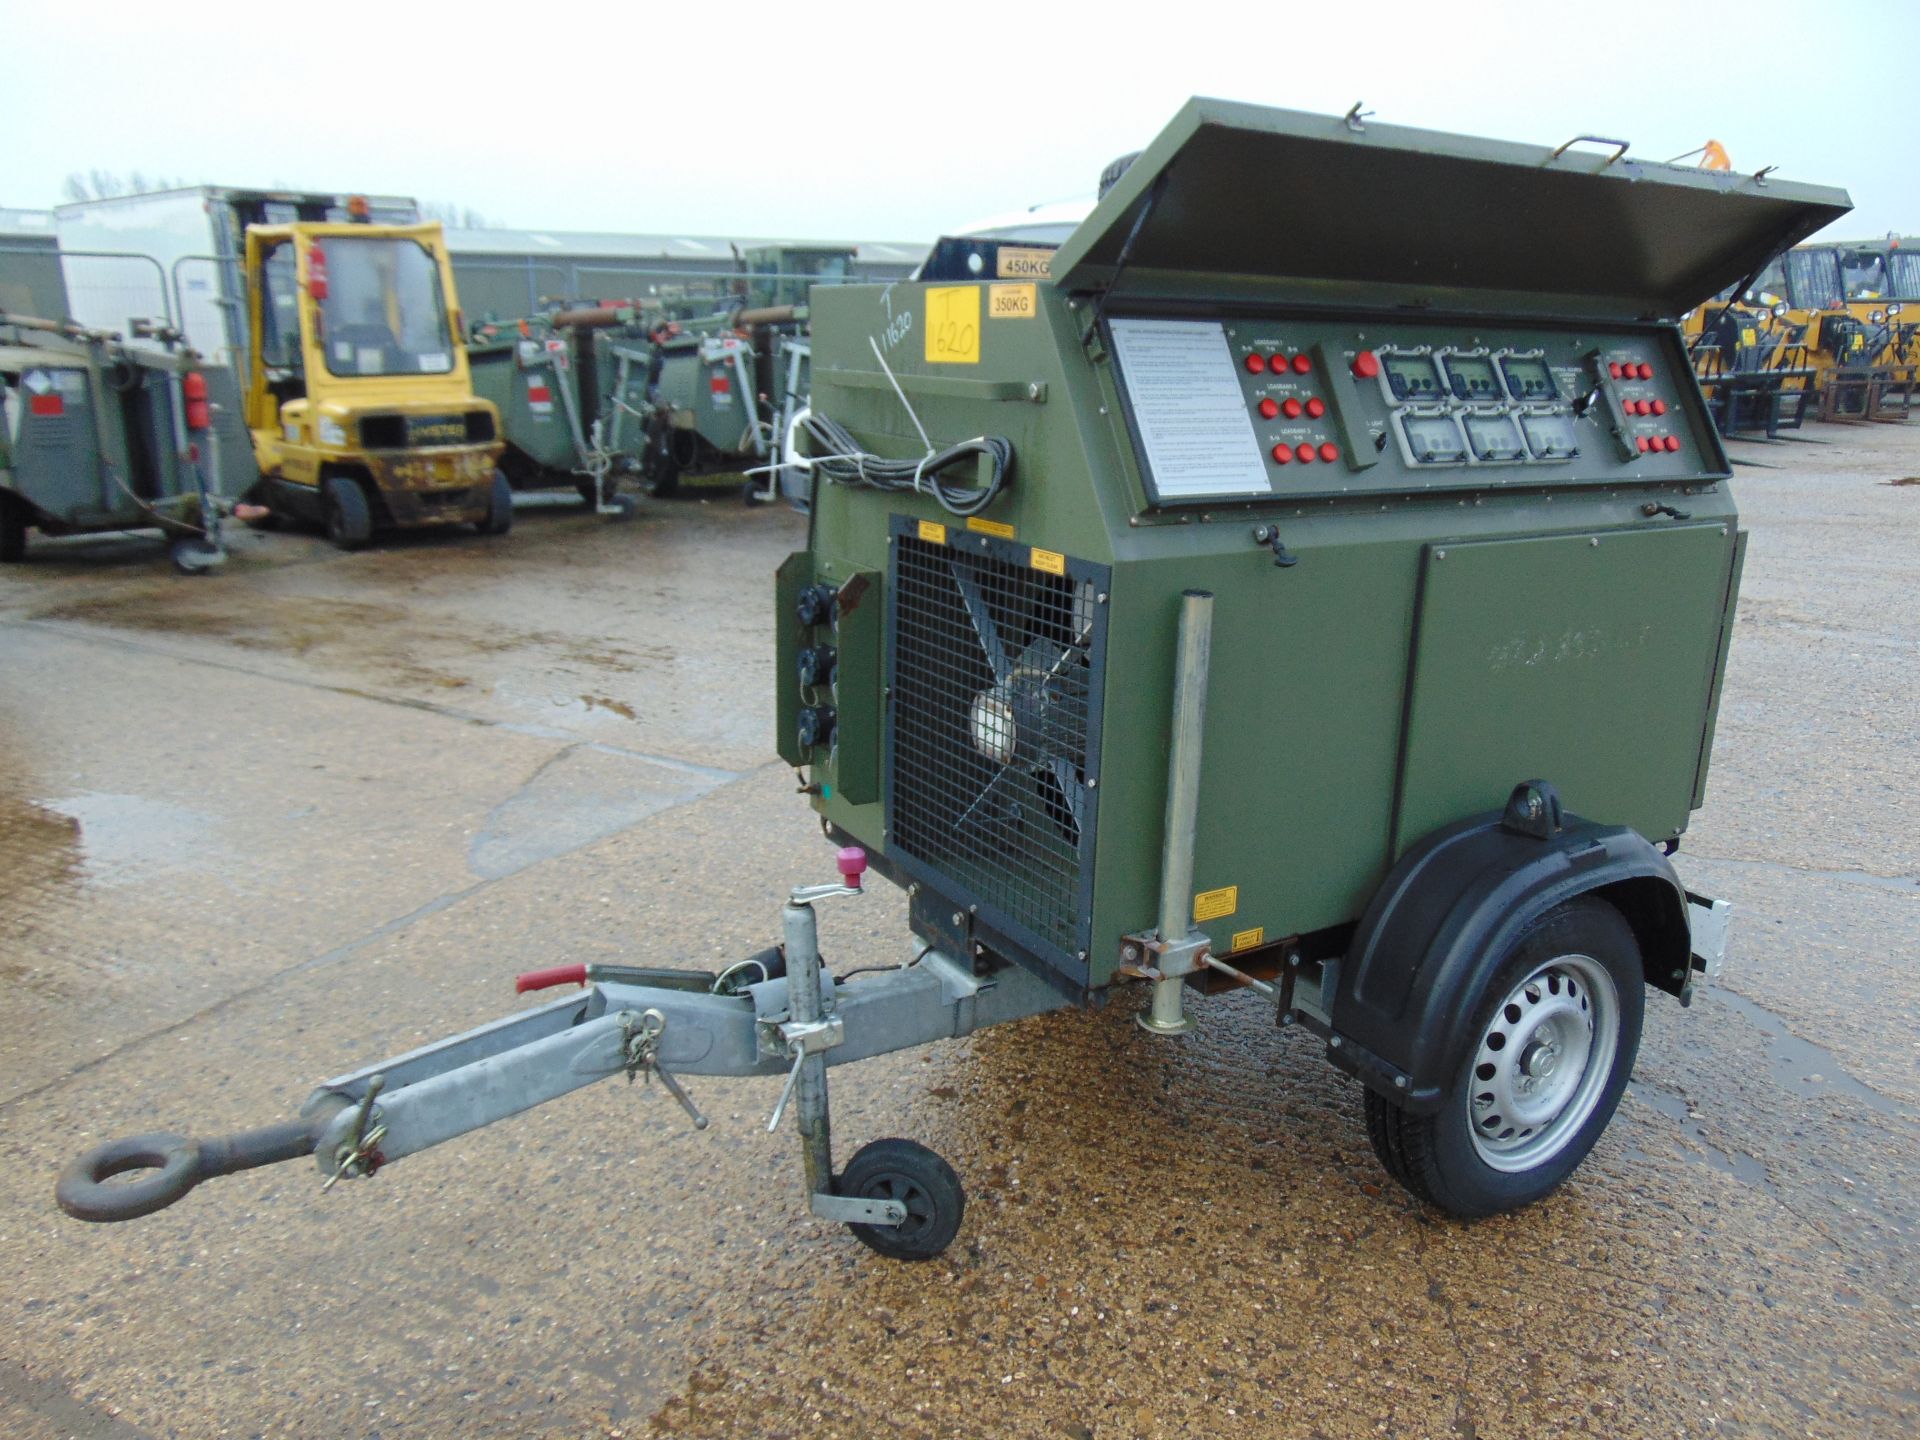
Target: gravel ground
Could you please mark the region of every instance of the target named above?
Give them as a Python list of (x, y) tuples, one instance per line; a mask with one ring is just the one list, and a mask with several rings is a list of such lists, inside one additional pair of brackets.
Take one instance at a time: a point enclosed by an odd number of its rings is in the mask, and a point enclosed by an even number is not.
[[(800, 1208), (793, 1136), (763, 1131), (778, 1081), (690, 1081), (715, 1126), (696, 1135), (657, 1087), (597, 1086), (324, 1196), (305, 1165), (234, 1176), (135, 1226), (83, 1227), (56, 1212), (51, 1176), (80, 1147), (134, 1129), (219, 1133), (291, 1114), (314, 1080), (508, 1010), (515, 971), (575, 959), (706, 965), (768, 944), (786, 888), (825, 873), (817, 829), (771, 751), (771, 568), (805, 538), (799, 518), (730, 501), (651, 502), (625, 526), (536, 501), (509, 538), (425, 537), (346, 557), (303, 535), (245, 536), (218, 577), (181, 580), (152, 536), (45, 543), (0, 576), (0, 980), (0, 1432), (12, 1437), (797, 1436), (1911, 1436), (1920, 1432), (1920, 1013), (1920, 562), (1920, 444), (1920, 429), (1817, 427), (1793, 444), (1739, 444), (1736, 489), (1752, 539), (1709, 792), (1680, 859), (1687, 881), (1740, 907), (1728, 983), (1685, 1012), (1656, 997), (1631, 1092), (1591, 1160), (1565, 1189), (1526, 1213), (1463, 1227), (1422, 1211), (1376, 1169), (1354, 1090), (1246, 995), (1203, 1002), (1194, 1035), (1170, 1044), (1137, 1030), (1132, 997), (835, 1072), (837, 1148), (904, 1133), (946, 1153), (969, 1184), (967, 1225), (948, 1255), (920, 1267), (885, 1263)], [(905, 907), (879, 890), (821, 916), (828, 954), (894, 955)]]

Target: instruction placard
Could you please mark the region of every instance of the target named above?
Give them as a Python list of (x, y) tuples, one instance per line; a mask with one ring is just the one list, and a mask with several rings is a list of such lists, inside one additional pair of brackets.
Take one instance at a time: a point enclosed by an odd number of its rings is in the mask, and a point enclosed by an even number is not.
[(1219, 322), (1120, 318), (1110, 322), (1115, 352), (1156, 497), (1164, 502), (1220, 496), (1272, 494), (1270, 479), (1223, 327)]

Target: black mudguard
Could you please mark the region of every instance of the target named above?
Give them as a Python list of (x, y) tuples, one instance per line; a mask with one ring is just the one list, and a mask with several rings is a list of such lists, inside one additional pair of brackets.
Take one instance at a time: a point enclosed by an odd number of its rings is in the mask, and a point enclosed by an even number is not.
[(1486, 813), (1444, 828), (1416, 844), (1397, 863), (1371, 901), (1330, 986), (1328, 1059), (1408, 1111), (1435, 1111), (1473, 1037), (1467, 1033), (1493, 973), (1522, 931), (1545, 912), (1579, 895), (1594, 894), (1616, 905), (1637, 934), (1649, 983), (1687, 999), (1690, 942), (1684, 889), (1666, 857), (1637, 832), (1564, 814), (1552, 785), (1532, 780), (1516, 787), (1505, 811)]

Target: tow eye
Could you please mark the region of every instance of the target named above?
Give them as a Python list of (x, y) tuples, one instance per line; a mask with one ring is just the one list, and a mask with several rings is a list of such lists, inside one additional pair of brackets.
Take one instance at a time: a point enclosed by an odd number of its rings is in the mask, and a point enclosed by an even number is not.
[[(314, 1152), (321, 1134), (335, 1112), (330, 1112), (216, 1139), (197, 1140), (163, 1133), (120, 1138), (95, 1147), (68, 1164), (56, 1182), (56, 1199), (64, 1211), (78, 1219), (97, 1222), (124, 1221), (148, 1215), (173, 1204), (203, 1180), (299, 1158)], [(113, 1178), (137, 1169), (155, 1172), (139, 1179), (116, 1183)]]

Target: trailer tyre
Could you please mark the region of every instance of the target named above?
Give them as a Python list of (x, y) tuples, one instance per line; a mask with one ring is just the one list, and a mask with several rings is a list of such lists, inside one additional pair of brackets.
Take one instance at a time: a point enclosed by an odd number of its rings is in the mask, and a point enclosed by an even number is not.
[(1616, 908), (1594, 897), (1580, 897), (1552, 909), (1521, 934), (1476, 1004), (1469, 1053), (1459, 1056), (1455, 1079), (1436, 1113), (1414, 1116), (1370, 1089), (1365, 1096), (1368, 1137), (1385, 1169), (1415, 1196), (1460, 1219), (1472, 1219), (1522, 1208), (1552, 1192), (1583, 1161), (1612, 1117), (1635, 1063), (1644, 1012), (1644, 970), (1634, 933)]
[(504, 473), (496, 469), (493, 476), (487, 517), (477, 526), (482, 534), (497, 536), (507, 534), (512, 528), (514, 515), (513, 506), (513, 491)]
[(372, 516), (366, 493), (357, 481), (350, 476), (334, 475), (325, 480), (323, 488), (323, 505), (327, 538), (339, 549), (349, 551), (357, 550), (368, 544), (372, 536)]
[(907, 1207), (908, 1217), (899, 1227), (849, 1223), (848, 1228), (861, 1243), (889, 1258), (913, 1261), (931, 1259), (945, 1250), (955, 1237), (964, 1214), (965, 1200), (961, 1181), (951, 1165), (931, 1149), (910, 1140), (891, 1138), (874, 1141), (859, 1149), (835, 1185), (839, 1195), (858, 1198), (899, 1200)]
[(24, 560), (28, 522), (26, 507), (12, 495), (0, 493), (0, 563), (18, 563)]

